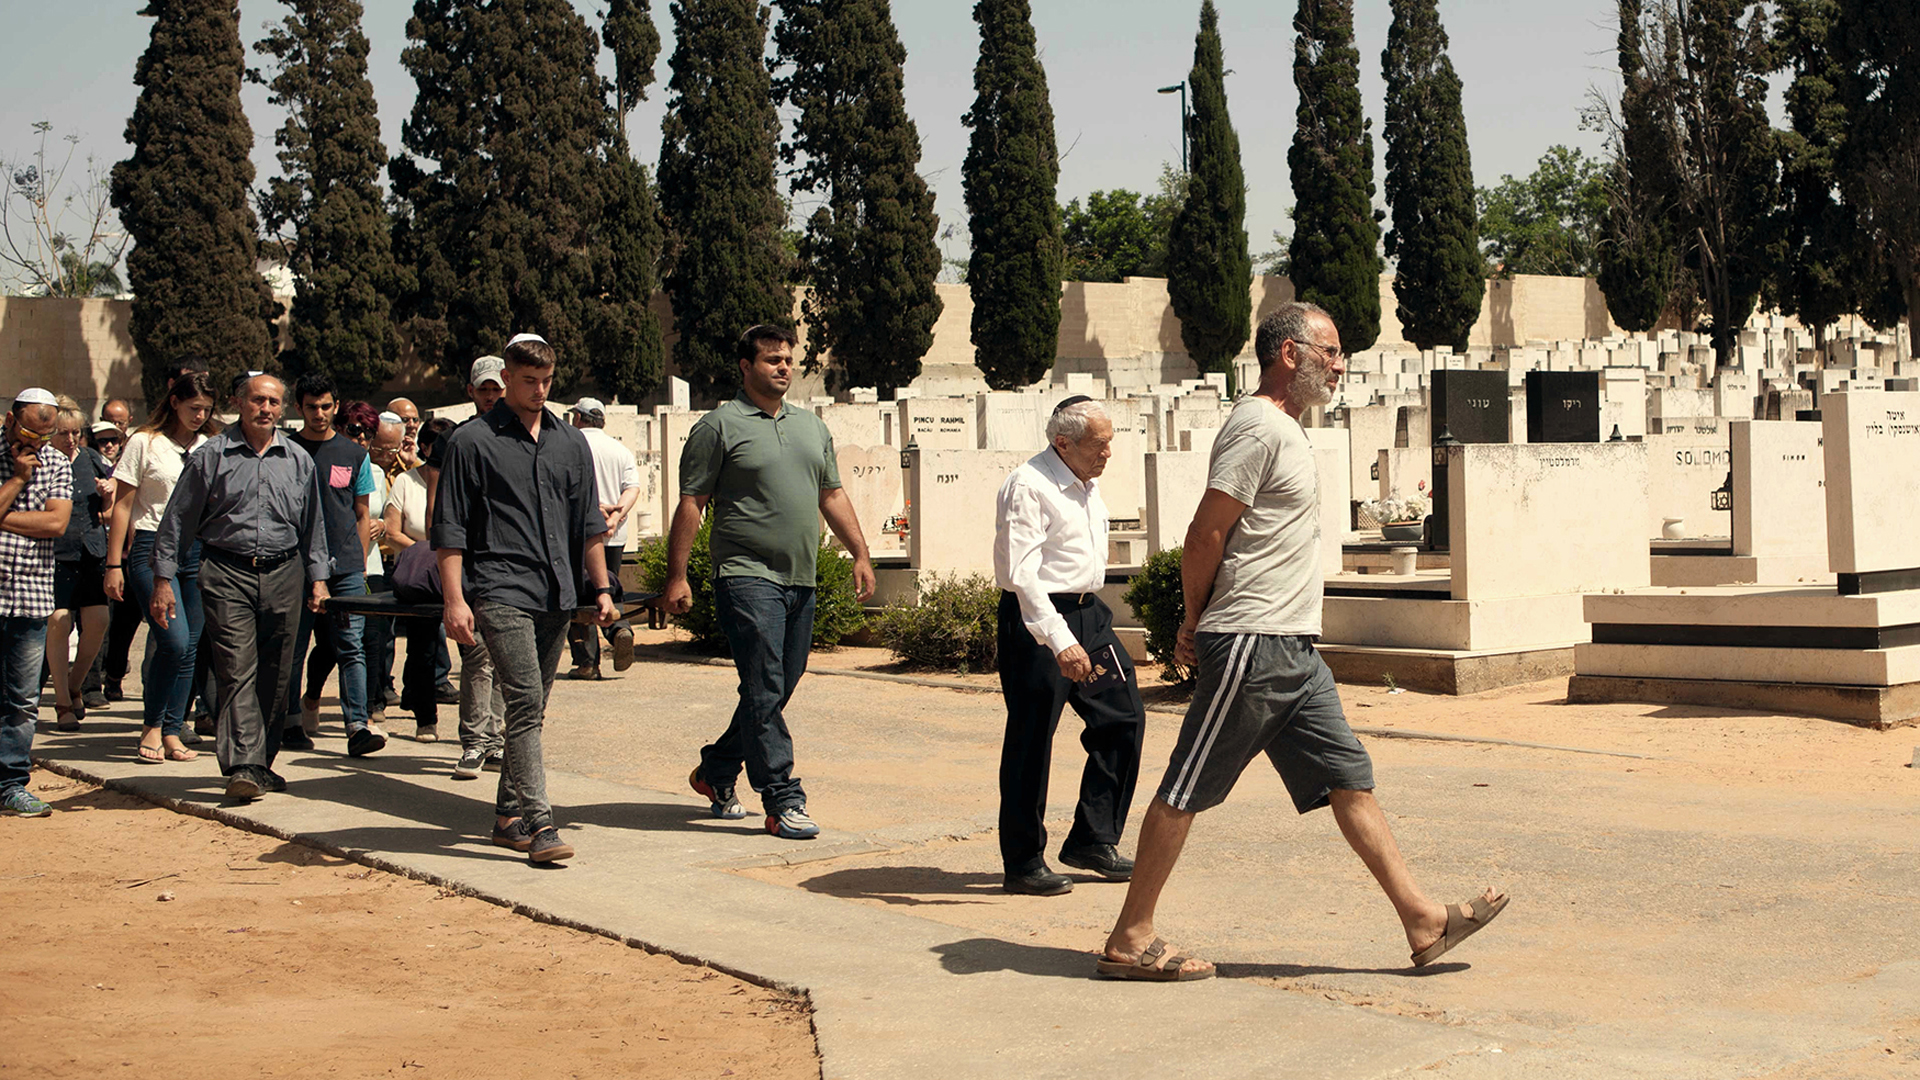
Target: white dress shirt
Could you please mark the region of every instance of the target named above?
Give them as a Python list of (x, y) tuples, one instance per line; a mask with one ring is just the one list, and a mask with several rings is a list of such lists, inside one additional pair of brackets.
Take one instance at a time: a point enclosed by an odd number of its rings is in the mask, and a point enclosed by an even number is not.
[(1097, 480), (1080, 481), (1051, 447), (1017, 468), (1001, 486), (997, 500), (998, 517), (994, 553), (996, 584), (1018, 595), (1024, 625), (1037, 641), (1048, 646), (1057, 655), (1078, 644), (1048, 594), (1094, 592), (1105, 585), (1109, 521), (1107, 508), (1097, 489)]

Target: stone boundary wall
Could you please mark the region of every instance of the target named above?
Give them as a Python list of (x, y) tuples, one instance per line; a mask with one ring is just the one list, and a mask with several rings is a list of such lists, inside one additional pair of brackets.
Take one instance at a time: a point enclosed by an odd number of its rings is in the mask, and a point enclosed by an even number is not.
[[(41, 385), (74, 395), (85, 407), (112, 397), (140, 399), (138, 364), (128, 333), (130, 302), (122, 300), (3, 297), (0, 308), (0, 396), (22, 386)], [(1131, 278), (1119, 283), (1064, 282), (1055, 381), (1074, 371), (1098, 375), (1118, 387), (1156, 385), (1197, 377), (1185, 351), (1163, 278)], [(1520, 276), (1491, 280), (1469, 344), (1485, 346), (1524, 345), (1528, 340), (1598, 339), (1620, 333), (1607, 316), (1603, 297), (1592, 278)], [(923, 362), (925, 390), (934, 394), (982, 389), (970, 337), (971, 297), (965, 284), (938, 285), (945, 308), (935, 327), (935, 343)], [(433, 404), (452, 400), (459, 395), (434, 371), (407, 354), (387, 393), (415, 393)], [(1258, 277), (1250, 284), (1256, 320), (1293, 297), (1292, 282), (1283, 277)], [(1382, 326), (1377, 350), (1412, 350), (1401, 341), (1390, 274), (1380, 279)], [(824, 393), (823, 381), (817, 376), (799, 380), (792, 393), (801, 398)], [(662, 293), (651, 304), (665, 326), (671, 327), (670, 307)], [(669, 357), (675, 335), (668, 329)], [(1242, 355), (1251, 358), (1251, 340)]]

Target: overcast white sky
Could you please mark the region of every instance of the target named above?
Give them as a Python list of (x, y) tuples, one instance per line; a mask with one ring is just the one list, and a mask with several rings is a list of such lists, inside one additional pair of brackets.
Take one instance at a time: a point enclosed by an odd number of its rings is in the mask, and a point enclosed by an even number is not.
[[(1200, 4), (1183, 0), (1034, 0), (1034, 19), (1050, 84), (1063, 163), (1058, 194), (1062, 202), (1098, 189), (1153, 190), (1162, 165), (1179, 159), (1178, 105), (1154, 90), (1186, 77)], [(1488, 186), (1505, 174), (1525, 175), (1550, 144), (1563, 143), (1597, 153), (1600, 139), (1577, 124), (1591, 88), (1613, 86), (1614, 0), (1442, 0), (1441, 12), (1451, 38), (1451, 57), (1462, 81), (1476, 180)], [(81, 147), (108, 163), (125, 155), (124, 128), (136, 95), (131, 73), (150, 31), (137, 0), (62, 0), (58, 3), (16, 4), (7, 21), (17, 45), (0, 71), (0, 158), (17, 159), (33, 147), (32, 122), (49, 119), (58, 132), (82, 135)], [(1296, 99), (1291, 79), (1292, 4), (1283, 0), (1217, 0), (1225, 43), (1229, 99), (1249, 181), (1248, 232), (1255, 253), (1268, 249), (1293, 200), (1285, 167)], [(906, 94), (923, 144), (922, 170), (935, 189), (942, 226), (966, 221), (959, 174), (969, 136), (959, 119), (970, 105), (977, 35), (967, 0), (894, 0), (894, 15), (908, 53)], [(398, 63), (411, 2), (365, 0), (372, 73), (389, 154), (396, 152), (415, 86)], [(1387, 0), (1358, 0), (1356, 15), (1363, 99), (1377, 131), (1382, 113), (1380, 65), (1389, 19)], [(665, 0), (655, 0), (654, 15), (664, 41), (654, 95), (629, 120), (636, 152), (649, 166), (655, 161), (673, 31)], [(275, 172), (271, 134), (284, 118), (251, 86), (246, 93), (261, 179)], [(242, 38), (249, 46), (288, 9), (269, 0), (241, 0)], [(593, 0), (572, 0), (596, 26), (601, 5)]]

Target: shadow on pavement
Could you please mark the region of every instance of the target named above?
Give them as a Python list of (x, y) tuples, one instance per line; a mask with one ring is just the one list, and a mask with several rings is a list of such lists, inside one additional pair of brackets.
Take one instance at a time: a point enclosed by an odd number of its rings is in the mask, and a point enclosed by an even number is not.
[(1249, 963), (1222, 962), (1215, 964), (1218, 977), (1231, 979), (1244, 978), (1290, 979), (1318, 975), (1375, 975), (1420, 978), (1469, 970), (1471, 964), (1455, 962), (1434, 964), (1421, 968), (1406, 967), (1394, 968), (1356, 968), (1335, 966), (1274, 963)]
[(935, 946), (930, 950), (939, 955), (942, 967), (951, 974), (966, 975), (1005, 971), (1040, 977), (1090, 979), (1094, 977), (1097, 957), (1093, 952), (1046, 946), (1021, 944), (994, 938), (971, 938)]
[(1001, 894), (1002, 875), (991, 873), (961, 873), (928, 866), (886, 866), (838, 870), (801, 881), (800, 886), (808, 891), (840, 898), (862, 898), (879, 900), (889, 904), (908, 906), (969, 904), (984, 901), (969, 899), (928, 899), (927, 894), (983, 897)]

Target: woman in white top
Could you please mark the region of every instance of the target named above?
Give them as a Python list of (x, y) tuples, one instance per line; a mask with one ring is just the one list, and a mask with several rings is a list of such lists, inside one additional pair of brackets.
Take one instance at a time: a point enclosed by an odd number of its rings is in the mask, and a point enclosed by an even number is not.
[[(131, 434), (117, 464), (104, 588), (112, 600), (130, 599), (146, 613), (155, 587), (152, 559), (153, 541), (165, 507), (180, 477), (188, 455), (222, 427), (212, 416), (216, 402), (206, 373), (181, 375), (147, 421)], [(182, 742), (181, 732), (195, 672), (195, 648), (202, 626), (202, 607), (197, 583), (200, 549), (197, 542), (181, 557), (177, 575), (171, 582), (177, 604), (176, 615), (162, 628), (147, 615), (147, 626), (156, 643), (143, 696), (144, 730), (136, 753), (143, 764), (191, 760), (198, 756)]]

